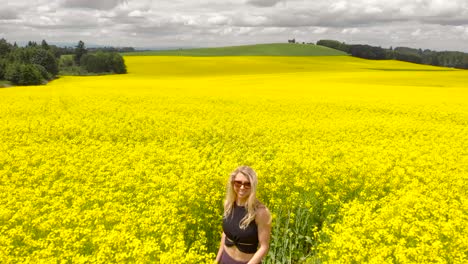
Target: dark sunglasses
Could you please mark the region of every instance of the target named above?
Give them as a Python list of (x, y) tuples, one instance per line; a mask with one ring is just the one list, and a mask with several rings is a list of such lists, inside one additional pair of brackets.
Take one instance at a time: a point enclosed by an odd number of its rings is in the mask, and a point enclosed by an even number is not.
[(240, 188), (242, 185), (245, 189), (249, 189), (251, 188), (251, 184), (250, 182), (234, 181), (233, 182), (233, 183), (236, 188)]

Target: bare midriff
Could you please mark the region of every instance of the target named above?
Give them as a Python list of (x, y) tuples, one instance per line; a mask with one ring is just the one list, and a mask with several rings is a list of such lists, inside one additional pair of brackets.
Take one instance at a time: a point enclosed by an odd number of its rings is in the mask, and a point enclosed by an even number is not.
[(226, 253), (234, 259), (240, 261), (247, 262), (255, 255), (252, 253), (245, 253), (241, 251), (234, 245), (230, 247), (228, 247), (225, 245), (224, 244), (224, 249)]

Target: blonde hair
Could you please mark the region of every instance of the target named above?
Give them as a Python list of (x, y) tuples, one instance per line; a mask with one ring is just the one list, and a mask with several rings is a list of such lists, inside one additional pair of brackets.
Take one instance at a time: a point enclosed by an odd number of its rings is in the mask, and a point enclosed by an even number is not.
[(248, 166), (240, 166), (231, 173), (227, 185), (226, 197), (224, 205), (224, 212), (223, 217), (226, 218), (230, 216), (233, 210), (234, 204), (237, 198), (235, 191), (233, 189), (233, 182), (237, 174), (240, 173), (249, 179), (251, 186), (250, 190), (250, 194), (246, 202), (247, 214), (241, 219), (240, 224), (240, 229), (245, 229), (251, 222), (255, 220), (256, 212), (259, 207), (263, 205), (259, 202), (256, 197), (256, 192), (258, 181), (256, 172), (252, 168)]

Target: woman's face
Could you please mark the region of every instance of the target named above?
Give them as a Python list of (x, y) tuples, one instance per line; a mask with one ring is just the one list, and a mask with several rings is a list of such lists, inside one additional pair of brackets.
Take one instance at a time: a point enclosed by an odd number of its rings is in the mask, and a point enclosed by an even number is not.
[(234, 178), (233, 183), (233, 187), (236, 194), (239, 199), (243, 200), (248, 198), (250, 194), (251, 190), (251, 185), (250, 180), (246, 176), (241, 173), (238, 173)]

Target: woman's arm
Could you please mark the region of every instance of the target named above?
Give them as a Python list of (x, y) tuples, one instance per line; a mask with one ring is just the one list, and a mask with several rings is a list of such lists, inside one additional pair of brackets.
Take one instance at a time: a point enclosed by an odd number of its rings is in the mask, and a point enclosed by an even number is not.
[(223, 231), (222, 235), (219, 249), (217, 255), (215, 264), (216, 263), (220, 263), (221, 257), (223, 252), (224, 246), (225, 237), (225, 233)]
[(258, 229), (258, 235), (260, 247), (259, 248), (251, 259), (247, 264), (256, 264), (260, 263), (265, 256), (266, 256), (269, 249), (269, 245), (271, 232), (271, 215), (267, 208), (259, 208), (257, 212), (255, 221), (256, 221)]

